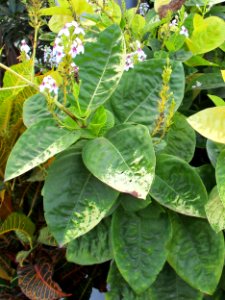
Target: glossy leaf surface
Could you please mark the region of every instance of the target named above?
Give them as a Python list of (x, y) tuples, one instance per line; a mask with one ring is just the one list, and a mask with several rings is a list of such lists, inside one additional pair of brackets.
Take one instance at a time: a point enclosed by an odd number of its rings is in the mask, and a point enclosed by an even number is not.
[(224, 116), (225, 112), (225, 107), (221, 106), (217, 106), (219, 107), (214, 107), (205, 109), (189, 117), (187, 120), (192, 127), (199, 133), (205, 137), (215, 142), (221, 143), (225, 143), (225, 120)]
[(112, 225), (112, 240), (114, 257), (120, 272), (133, 290), (139, 294), (144, 292), (155, 281), (156, 277), (161, 270), (167, 258), (167, 246), (171, 236), (171, 228), (168, 216), (164, 210), (159, 206), (155, 204), (150, 204), (148, 207), (135, 213), (127, 212), (121, 207), (117, 209), (113, 216)]
[(142, 209), (143, 209), (148, 206), (151, 202), (152, 201), (150, 196), (148, 194), (145, 200), (141, 199), (138, 199), (130, 195), (126, 194), (120, 194), (119, 198), (118, 199), (123, 207), (124, 209), (124, 210), (132, 212), (138, 211)]
[[(129, 72), (124, 72), (118, 87), (110, 99), (111, 106), (114, 113), (119, 122), (122, 123), (132, 122), (145, 125), (153, 129), (159, 116), (159, 106), (160, 98), (159, 94), (162, 88), (162, 76), (163, 70), (166, 64), (166, 60), (160, 59), (151, 59), (136, 65), (134, 69), (130, 69)], [(174, 99), (176, 104), (175, 107), (175, 111), (180, 106), (184, 93), (184, 72), (181, 62), (171, 62), (172, 70), (171, 78), (169, 84), (170, 88), (169, 92), (173, 92)], [(168, 111), (171, 104), (171, 98), (166, 105), (165, 113), (165, 117), (168, 117)]]
[(218, 157), (216, 165), (216, 179), (218, 190), (219, 195), (224, 207), (225, 207), (225, 150), (221, 151)]
[(72, 241), (68, 244), (67, 249), (66, 257), (68, 261), (82, 265), (86, 265), (99, 264), (109, 260), (113, 258), (111, 243), (110, 236), (110, 232), (111, 218), (107, 218), (102, 220), (99, 224), (86, 234)]
[(155, 160), (155, 155), (148, 129), (144, 126), (140, 125), (131, 125), (125, 124), (123, 125), (119, 125), (108, 132), (105, 137), (101, 137), (90, 141), (86, 144), (83, 150), (82, 155), (85, 164), (91, 173), (103, 182), (115, 189), (121, 192), (128, 193), (136, 197), (145, 199), (149, 191), (154, 176)]
[(45, 217), (50, 231), (56, 239), (59, 244), (64, 244), (86, 233), (96, 226), (107, 213), (114, 204), (118, 196), (118, 192), (117, 192), (104, 184), (91, 175), (82, 163), (81, 150), (75, 145), (60, 154), (55, 160), (49, 169), (43, 190)]
[(224, 229), (225, 229), (225, 208), (221, 200), (218, 192), (218, 188), (215, 186), (209, 195), (209, 200), (207, 204), (206, 205), (206, 214), (209, 222), (212, 227), (215, 231), (215, 232), (219, 232)]
[(224, 241), (223, 234), (221, 233), (216, 234), (206, 221), (200, 219), (181, 216), (175, 214), (171, 214), (172, 227), (174, 234), (170, 244), (169, 250), (168, 261), (175, 270), (178, 275), (193, 287), (207, 294), (213, 294), (218, 284), (222, 272), (224, 261)]
[(80, 89), (79, 98), (81, 109), (87, 111), (94, 110), (105, 102), (111, 95), (117, 86), (122, 75), (124, 66), (124, 40), (120, 28), (116, 25), (112, 25), (100, 34), (97, 43), (87, 43), (85, 46), (85, 54), (77, 56), (75, 61), (79, 68), (79, 77), (82, 82)]
[(181, 279), (172, 268), (167, 265), (163, 268), (163, 269), (158, 276), (156, 280), (150, 288), (150, 298), (147, 300), (200, 300), (203, 298), (203, 294), (200, 292), (194, 289)]
[(162, 154), (157, 156), (156, 171), (156, 175), (150, 191), (150, 195), (157, 201), (161, 204), (173, 210), (183, 214), (192, 216), (201, 217), (205, 217), (205, 211), (204, 207), (208, 199), (206, 190), (202, 182), (200, 177), (195, 170), (184, 161), (176, 157), (170, 155)]
[(14, 147), (9, 157), (6, 168), (5, 176), (5, 180), (9, 180), (22, 174), (30, 170), (51, 158), (51, 157), (67, 148), (79, 139), (81, 135), (79, 131), (69, 131), (59, 127), (55, 121), (51, 119), (47, 119), (35, 124), (27, 129), (21, 136)]
[(185, 117), (179, 113), (176, 113), (172, 121), (173, 122), (167, 134), (165, 139), (167, 144), (165, 148), (164, 148), (162, 152), (166, 154), (168, 154), (176, 156), (188, 162), (192, 159), (194, 154), (196, 143), (196, 138), (194, 130), (191, 127), (187, 122)]

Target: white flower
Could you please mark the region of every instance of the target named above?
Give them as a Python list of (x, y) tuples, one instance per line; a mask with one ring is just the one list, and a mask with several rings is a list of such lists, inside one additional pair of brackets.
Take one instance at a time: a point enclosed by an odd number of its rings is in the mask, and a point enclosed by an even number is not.
[(75, 39), (75, 40), (77, 43), (77, 48), (78, 54), (82, 53), (83, 55), (84, 51), (84, 47), (82, 41), (78, 38)]
[(170, 27), (175, 26), (179, 25), (178, 24), (177, 19), (173, 19), (170, 23), (169, 25)]
[(198, 81), (196, 81), (195, 85), (192, 86), (192, 89), (199, 88), (202, 86), (202, 83)]
[(127, 55), (125, 65), (124, 70), (127, 71), (132, 68), (134, 68), (133, 53), (131, 53)]
[(189, 35), (187, 28), (184, 26), (182, 26), (180, 32), (180, 34), (185, 36), (187, 38)]
[(67, 37), (71, 36), (70, 35), (70, 32), (68, 28), (69, 27), (63, 26), (65, 27), (61, 29), (58, 34), (58, 37), (61, 37), (63, 35)]
[(140, 15), (145, 16), (147, 12), (149, 9), (149, 5), (146, 3), (141, 3), (140, 6), (139, 10), (140, 14)]
[(140, 48), (136, 51), (136, 53), (138, 56), (138, 61), (144, 61), (147, 57), (147, 56), (144, 51)]
[(49, 75), (45, 77), (42, 82), (40, 86), (39, 87), (40, 92), (45, 92), (54, 93), (56, 96), (58, 93), (58, 88), (55, 80)]
[(24, 39), (21, 41), (20, 51), (23, 52), (25, 52), (27, 57), (29, 58), (28, 52), (29, 53), (31, 49), (28, 45)]
[(79, 68), (73, 61), (71, 64), (72, 70), (73, 72), (78, 73), (79, 69)]
[(78, 27), (76, 27), (74, 31), (74, 34), (78, 34), (76, 35), (80, 34), (85, 35), (85, 33), (83, 29), (84, 28)]

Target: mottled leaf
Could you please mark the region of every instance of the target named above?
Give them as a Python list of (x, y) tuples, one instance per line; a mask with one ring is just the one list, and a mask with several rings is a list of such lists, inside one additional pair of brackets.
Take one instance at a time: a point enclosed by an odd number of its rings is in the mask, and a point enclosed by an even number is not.
[(219, 155), (217, 160), (216, 167), (216, 179), (218, 191), (219, 195), (224, 207), (225, 207), (225, 150), (223, 150)]
[(173, 210), (183, 214), (192, 216), (201, 217), (205, 217), (205, 211), (204, 207), (208, 199), (207, 194), (205, 187), (196, 171), (184, 161), (176, 157), (171, 155), (162, 154), (157, 156), (156, 171), (156, 175), (150, 191), (150, 195), (161, 204)]
[(77, 145), (75, 145), (66, 150), (57, 157), (50, 167), (48, 173), (43, 190), (45, 217), (50, 231), (56, 239), (59, 244), (64, 244), (88, 232), (100, 222), (105, 216), (114, 204), (118, 196), (118, 192), (107, 186), (91, 175), (82, 163), (81, 150)]
[(138, 199), (128, 194), (120, 194), (119, 198), (118, 199), (121, 203), (121, 204), (126, 211), (134, 212), (143, 209), (148, 206), (151, 202), (152, 201), (150, 196), (148, 194), (145, 200), (141, 199)]
[(144, 292), (155, 281), (156, 277), (161, 270), (167, 258), (167, 245), (171, 237), (171, 229), (168, 217), (165, 211), (159, 206), (155, 204), (150, 204), (148, 207), (135, 213), (125, 211), (122, 207), (117, 209), (113, 216), (112, 225), (112, 241), (114, 257), (120, 272), (124, 278), (135, 292), (139, 294)]
[(101, 137), (90, 141), (86, 144), (83, 150), (82, 155), (85, 164), (91, 173), (103, 182), (115, 189), (121, 192), (128, 193), (136, 197), (145, 199), (149, 191), (152, 181), (154, 177), (155, 157), (154, 151), (150, 135), (148, 130), (145, 126), (139, 125), (124, 124), (115, 127), (107, 133), (105, 137)]
[(193, 287), (207, 294), (213, 294), (218, 284), (223, 269), (224, 259), (224, 241), (223, 234), (221, 233), (216, 234), (210, 226), (205, 220), (181, 216), (175, 214), (171, 214), (172, 227), (174, 232), (169, 249), (168, 261), (180, 277)]
[(96, 226), (90, 231), (84, 235), (70, 242), (67, 247), (66, 257), (68, 261), (82, 265), (88, 265), (99, 264), (109, 260), (113, 258), (111, 243), (110, 236), (110, 232), (111, 218), (104, 219)]
[(79, 139), (81, 135), (80, 131), (70, 131), (59, 127), (55, 121), (51, 119), (47, 119), (39, 122), (28, 128), (21, 136), (18, 140), (9, 156), (6, 167), (5, 176), (6, 181), (18, 176), (28, 171), (46, 161), (53, 156), (67, 148)]

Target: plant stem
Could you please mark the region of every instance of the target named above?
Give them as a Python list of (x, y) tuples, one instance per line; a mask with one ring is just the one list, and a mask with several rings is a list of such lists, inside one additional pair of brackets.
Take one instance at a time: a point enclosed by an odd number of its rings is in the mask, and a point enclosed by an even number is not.
[(27, 83), (28, 83), (28, 85), (33, 87), (38, 90), (39, 90), (38, 86), (26, 78), (16, 72), (10, 68), (1, 63), (0, 64), (0, 68), (2, 68), (16, 76)]
[(20, 89), (18, 88), (24, 88), (30, 86), (28, 84), (26, 85), (21, 85), (17, 86), (5, 87), (0, 88), (1, 91), (7, 90), (18, 89), (16, 88)]
[[(36, 54), (37, 44), (38, 32), (40, 27), (39, 23), (35, 28), (34, 37), (33, 49), (32, 58), (32, 68), (31, 81), (34, 82), (35, 70), (35, 62)], [(38, 20), (36, 20), (37, 22), (38, 24)]]

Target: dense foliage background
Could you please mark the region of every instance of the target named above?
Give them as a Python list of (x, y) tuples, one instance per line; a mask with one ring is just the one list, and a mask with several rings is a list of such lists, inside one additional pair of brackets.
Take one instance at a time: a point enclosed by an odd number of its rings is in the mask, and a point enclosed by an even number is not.
[(138, 2), (136, 7), (128, 9), (124, 1), (119, 5), (115, 0), (59, 0), (56, 5), (54, 1), (20, 0), (1, 1), (0, 10), (0, 77), (1, 81), (0, 100), (0, 299), (89, 299), (94, 287), (105, 294), (106, 299), (176, 300), (222, 300), (225, 296), (224, 261), (225, 197), (225, 118), (225, 88), (225, 9), (221, 0), (157, 1), (145, 3)]

